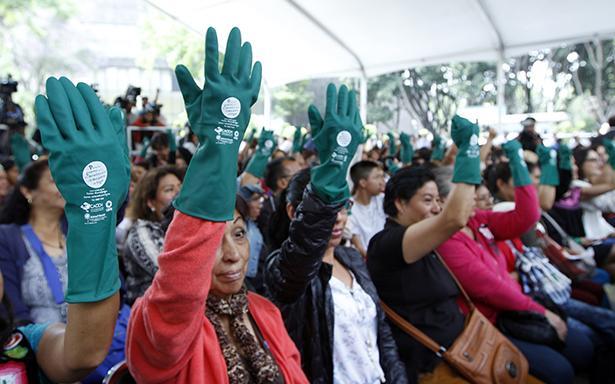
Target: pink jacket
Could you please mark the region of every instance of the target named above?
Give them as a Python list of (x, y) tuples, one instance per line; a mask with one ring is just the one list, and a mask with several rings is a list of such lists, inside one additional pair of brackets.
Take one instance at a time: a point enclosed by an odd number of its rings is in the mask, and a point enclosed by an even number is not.
[[(469, 221), (467, 226), (472, 230), (475, 240), (462, 231), (457, 232), (437, 249), (447, 265), (453, 272), (476, 306), (491, 322), (495, 322), (498, 314), (502, 311), (530, 311), (544, 313), (544, 308), (522, 293), (521, 286), (508, 273), (505, 258), (496, 245), (496, 241), (516, 238), (531, 228), (540, 219), (540, 213), (536, 191), (533, 185), (515, 188), (515, 210), (506, 212), (477, 211)], [(467, 312), (467, 305), (461, 296), (460, 305)]]
[[(151, 285), (142, 298), (135, 301), (130, 319), (126, 344), (127, 363), (131, 373), (138, 383), (228, 383), (226, 364), (213, 326), (205, 315), (205, 303), (211, 284), (212, 273), (217, 250), (220, 246), (226, 223), (210, 222), (177, 212), (167, 232), (163, 253), (159, 257), (159, 269)], [(249, 310), (268, 345), (287, 383), (308, 383), (301, 369), (300, 355), (287, 333), (279, 311), (274, 305), (260, 295), (248, 294)]]

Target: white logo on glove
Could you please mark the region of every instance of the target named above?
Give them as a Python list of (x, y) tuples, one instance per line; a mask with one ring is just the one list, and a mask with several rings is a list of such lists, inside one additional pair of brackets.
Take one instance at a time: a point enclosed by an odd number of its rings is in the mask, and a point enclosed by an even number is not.
[(342, 147), (347, 147), (351, 142), (352, 138), (351, 134), (347, 131), (343, 131), (339, 132), (336, 138), (337, 144)]
[(473, 146), (477, 145), (478, 143), (478, 139), (477, 135), (473, 134), (470, 139), (470, 145)]
[(230, 97), (223, 101), (221, 107), (221, 111), (225, 117), (230, 118), (235, 118), (239, 115), (241, 110), (241, 106), (240, 101), (234, 97)]
[(98, 188), (102, 187), (105, 183), (107, 179), (108, 173), (106, 165), (100, 161), (93, 161), (84, 167), (82, 174), (83, 179), (86, 184), (91, 188)]

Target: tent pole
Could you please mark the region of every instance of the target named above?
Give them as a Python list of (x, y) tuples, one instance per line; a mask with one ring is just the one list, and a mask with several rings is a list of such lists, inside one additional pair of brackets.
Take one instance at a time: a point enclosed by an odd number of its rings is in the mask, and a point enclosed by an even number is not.
[(360, 117), (364, 124), (366, 123), (367, 113), (367, 103), (368, 91), (367, 78), (364, 74), (360, 79), (360, 105), (359, 103), (360, 109)]
[(497, 68), (497, 102), (498, 124), (497, 131), (501, 133), (503, 132), (503, 116), (505, 112), (505, 77), (503, 65), (504, 65), (504, 53), (501, 48), (498, 53)]

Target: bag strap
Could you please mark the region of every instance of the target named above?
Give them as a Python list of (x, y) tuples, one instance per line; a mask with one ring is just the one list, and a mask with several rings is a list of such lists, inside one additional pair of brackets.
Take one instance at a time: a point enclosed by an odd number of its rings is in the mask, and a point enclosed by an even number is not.
[(45, 251), (43, 246), (39, 239), (34, 232), (30, 224), (21, 225), (21, 230), (23, 234), (27, 239), (34, 252), (38, 255), (43, 268), (43, 271), (47, 281), (47, 284), (54, 298), (54, 301), (59, 305), (64, 303), (64, 294), (59, 272), (50, 257)]
[(434, 250), (434, 253), (440, 262), (448, 272), (456, 284), (460, 291), (464, 297), (469, 307), (469, 313), (473, 311), (475, 307), (469, 296), (454, 274), (447, 265), (441, 256), (438, 252)]
[(414, 338), (427, 348), (434, 352), (438, 357), (442, 358), (444, 353), (448, 350), (444, 346), (440, 345), (420, 330), (407, 321), (386, 304), (382, 301), (380, 301), (380, 305), (390, 320), (402, 330)]
[[(410, 335), (427, 348), (434, 352), (438, 357), (442, 358), (447, 350), (444, 346), (440, 345), (397, 313), (385, 303), (381, 299), (380, 305), (386, 314), (391, 320), (396, 325), (406, 333)], [(434, 250), (434, 253), (440, 262), (448, 272), (461, 292), (467, 302), (469, 309), (467, 319), (476, 308), (470, 298), (458, 280), (446, 264), (439, 253)]]

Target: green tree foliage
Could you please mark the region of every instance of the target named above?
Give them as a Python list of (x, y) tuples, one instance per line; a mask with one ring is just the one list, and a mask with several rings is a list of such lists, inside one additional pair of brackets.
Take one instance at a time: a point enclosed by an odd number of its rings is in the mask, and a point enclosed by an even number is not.
[(290, 124), (296, 126), (308, 127), (307, 110), (314, 99), (314, 94), (309, 87), (310, 81), (306, 80), (288, 84), (275, 89), (272, 93), (273, 114), (284, 119)]
[[(202, 83), (204, 79), (204, 34), (199, 34), (165, 15), (160, 14), (157, 10), (151, 9), (147, 9), (148, 15), (144, 18), (141, 26), (143, 45), (143, 51), (140, 56), (140, 60), (139, 64), (145, 67), (152, 67), (157, 58), (164, 58), (172, 69), (180, 63), (186, 66), (191, 72), (197, 83)], [(223, 63), (222, 55), (221, 53), (219, 63)]]
[(0, 0), (0, 53), (0, 77), (4, 77), (8, 73), (12, 74), (13, 78), (19, 82), (18, 92), (12, 98), (21, 105), (31, 121), (31, 109), (35, 95), (41, 90), (45, 78), (51, 74), (60, 72), (67, 73), (83, 62), (88, 55), (83, 51), (72, 52), (62, 48), (67, 40), (71, 38), (66, 28), (66, 23), (74, 12), (74, 3), (70, 0)]

